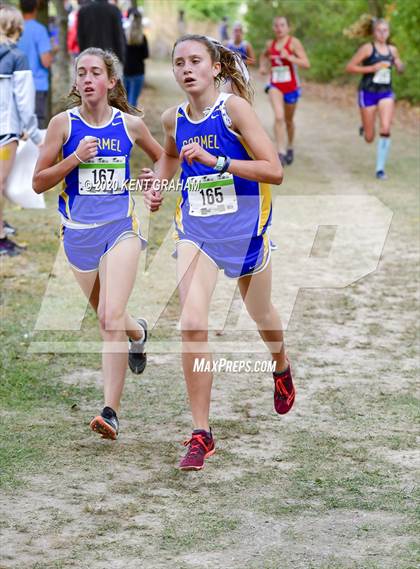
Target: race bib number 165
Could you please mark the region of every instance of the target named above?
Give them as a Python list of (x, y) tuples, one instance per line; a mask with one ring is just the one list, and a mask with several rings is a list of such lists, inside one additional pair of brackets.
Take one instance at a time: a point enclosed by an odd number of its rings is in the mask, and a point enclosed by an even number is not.
[(237, 198), (232, 174), (226, 173), (222, 174), (214, 174), (199, 176), (188, 177), (188, 197), (190, 206), (189, 212), (190, 216), (203, 217), (228, 214), (236, 212), (238, 208)]

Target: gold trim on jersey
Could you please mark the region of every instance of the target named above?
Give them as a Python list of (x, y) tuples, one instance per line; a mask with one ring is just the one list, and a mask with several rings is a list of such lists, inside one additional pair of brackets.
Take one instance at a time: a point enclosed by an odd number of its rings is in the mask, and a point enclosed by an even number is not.
[[(261, 235), (268, 221), (271, 209), (271, 204), (272, 200), (271, 195), (271, 188), (270, 184), (263, 182), (257, 182), (258, 184), (260, 200), (259, 207), (259, 220), (257, 236)], [(243, 137), (237, 134), (238, 140), (242, 145), (248, 154), (252, 159), (256, 159)]]
[[(68, 219), (71, 220), (71, 216), (69, 204), (69, 196), (66, 191), (66, 187), (65, 180), (64, 178), (61, 183), (61, 188), (62, 190), (60, 194), (60, 197), (64, 200), (65, 204), (65, 209)], [(59, 154), (58, 160), (59, 162), (63, 160), (63, 151), (61, 150)]]
[(132, 229), (135, 233), (139, 233), (140, 231), (139, 221), (137, 215), (133, 212), (131, 216), (132, 222)]
[(184, 232), (184, 230), (182, 220), (182, 207), (181, 209), (182, 196), (179, 196), (178, 200), (177, 201), (175, 213), (175, 222), (177, 229), (178, 229), (182, 232)]
[(260, 214), (258, 230), (258, 235), (260, 235), (264, 229), (268, 221), (271, 209), (271, 189), (270, 184), (266, 183), (259, 183), (260, 195)]

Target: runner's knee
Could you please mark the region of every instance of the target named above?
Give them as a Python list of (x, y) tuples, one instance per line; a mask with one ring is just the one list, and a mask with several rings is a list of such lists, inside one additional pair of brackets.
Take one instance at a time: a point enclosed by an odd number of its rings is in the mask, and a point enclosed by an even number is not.
[(101, 332), (105, 333), (119, 331), (125, 331), (125, 311), (119, 309), (115, 307), (109, 306), (111, 307), (98, 307), (98, 318)]
[(252, 307), (247, 307), (249, 315), (257, 325), (259, 329), (270, 329), (269, 323), (270, 325), (273, 315), (273, 306), (274, 305), (270, 304), (262, 307), (258, 306)]
[(191, 334), (199, 333), (203, 331), (207, 332), (208, 325), (208, 321), (207, 317), (202, 316), (199, 314), (190, 313), (186, 313), (181, 316), (181, 327), (182, 333)]
[(200, 330), (188, 329), (182, 329), (181, 332), (183, 342), (189, 342), (202, 343), (208, 341), (208, 331), (204, 329)]

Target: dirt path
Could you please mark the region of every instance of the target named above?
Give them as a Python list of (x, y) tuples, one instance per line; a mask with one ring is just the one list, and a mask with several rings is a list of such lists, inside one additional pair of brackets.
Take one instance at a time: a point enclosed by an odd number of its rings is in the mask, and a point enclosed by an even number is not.
[[(79, 366), (56, 380), (88, 389), (72, 414), (66, 409), (34, 409), (29, 423), (42, 425), (46, 442), (44, 461), (24, 477), (25, 484), (5, 493), (0, 502), (4, 513), (1, 569), (138, 569), (415, 569), (414, 482), (420, 459), (414, 426), (417, 410), (415, 398), (416, 362), (418, 230), (418, 138), (395, 128), (387, 183), (379, 183), (373, 178), (375, 148), (366, 146), (358, 137), (356, 108), (337, 108), (311, 96), (304, 97), (297, 113), (296, 164), (286, 170), (285, 184), (275, 190), (273, 237), (280, 249), (273, 256), (275, 300), (287, 325), (287, 350), (294, 365), (298, 389), (297, 405), (290, 415), (279, 420), (272, 411), (271, 379), (264, 374), (219, 374), (215, 381), (212, 416), (219, 449), (203, 472), (185, 476), (174, 469), (190, 426), (180, 366), (176, 300), (169, 301), (155, 328), (147, 372), (140, 378), (128, 377), (120, 439), (115, 445), (98, 441), (85, 426), (100, 404), (100, 372)], [(234, 284), (220, 277), (214, 305), (213, 330), (225, 326), (225, 336), (211, 335), (216, 354), (231, 359), (265, 359), (264, 348), (237, 301)], [(150, 69), (150, 86), (145, 95), (146, 120), (157, 134), (159, 126), (150, 119), (179, 98), (165, 67)], [(145, 301), (144, 294), (135, 299), (150, 316), (162, 310), (161, 282), (145, 275), (140, 282), (153, 284)], [(270, 133), (271, 111), (259, 84), (255, 108)], [(157, 266), (166, 280), (174, 277), (167, 250)], [(163, 240), (169, 228), (154, 219), (149, 231)], [(64, 433), (59, 442), (53, 437), (58, 425)], [(26, 428), (23, 416), (17, 428)]]

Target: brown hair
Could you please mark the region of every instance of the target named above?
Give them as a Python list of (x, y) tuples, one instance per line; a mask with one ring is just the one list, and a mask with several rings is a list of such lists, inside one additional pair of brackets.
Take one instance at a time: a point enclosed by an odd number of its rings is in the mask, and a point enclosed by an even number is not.
[(24, 21), (21, 12), (13, 6), (4, 4), (5, 5), (0, 5), (0, 43), (12, 43), (17, 40), (23, 31)]
[(389, 26), (389, 22), (382, 18), (376, 18), (369, 14), (362, 14), (358, 20), (348, 28), (346, 28), (343, 32), (345, 36), (351, 39), (356, 38), (365, 38), (371, 36), (378, 25), (384, 23)]
[(127, 45), (141, 45), (144, 40), (142, 20), (142, 14), (137, 10), (133, 10), (130, 14), (128, 19), (129, 23), (128, 27), (125, 33), (127, 42)]
[(290, 24), (287, 16), (281, 15), (279, 15), (274, 17), (272, 23), (274, 24), (275, 21), (279, 19), (284, 19), (289, 27), (290, 27)]
[[(98, 57), (104, 62), (109, 79), (116, 78), (116, 84), (112, 89), (108, 91), (108, 101), (109, 105), (115, 107), (123, 112), (133, 115), (143, 116), (143, 112), (141, 108), (137, 108), (132, 106), (128, 103), (126, 91), (121, 80), (121, 65), (115, 54), (109, 51), (105, 51), (99, 48), (94, 47), (90, 47), (81, 52), (75, 60), (74, 73), (76, 74), (79, 61), (86, 55), (90, 55)], [(80, 93), (76, 90), (75, 79), (72, 88), (67, 98), (68, 108), (81, 105), (81, 98)]]
[(215, 79), (217, 88), (223, 80), (223, 82), (231, 81), (236, 93), (250, 103), (252, 102), (253, 94), (253, 89), (247, 78), (242, 71), (244, 64), (239, 54), (224, 46), (216, 40), (203, 35), (195, 34), (188, 34), (179, 38), (175, 43), (172, 52), (172, 60), (176, 46), (185, 41), (195, 41), (204, 45), (208, 52), (213, 63), (220, 62), (221, 66), (220, 74)]

